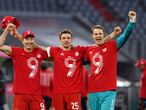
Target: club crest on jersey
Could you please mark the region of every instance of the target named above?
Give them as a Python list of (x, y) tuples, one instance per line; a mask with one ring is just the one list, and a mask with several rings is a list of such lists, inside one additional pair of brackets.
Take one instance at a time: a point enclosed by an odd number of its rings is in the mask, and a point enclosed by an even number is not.
[(100, 73), (101, 70), (103, 66), (103, 59), (102, 55), (98, 54), (100, 53), (95, 53), (95, 54), (92, 58), (93, 65), (96, 67), (95, 70), (94, 74), (95, 73), (96, 74)]
[(59, 54), (62, 56), (65, 54), (61, 53)]
[(105, 48), (101, 51), (106, 52), (107, 50), (107, 48)]
[(37, 58), (41, 58), (41, 54), (37, 54)]
[(75, 56), (79, 56), (79, 52), (75, 52)]
[(89, 54), (92, 54), (92, 51), (90, 51)]

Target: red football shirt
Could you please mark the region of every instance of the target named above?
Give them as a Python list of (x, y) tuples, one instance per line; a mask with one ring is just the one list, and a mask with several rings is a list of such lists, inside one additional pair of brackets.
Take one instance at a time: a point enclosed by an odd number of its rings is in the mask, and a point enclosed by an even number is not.
[(42, 96), (47, 96), (52, 97), (53, 91), (53, 71), (51, 70), (47, 71), (49, 70), (41, 70), (40, 78), (41, 90)]
[(145, 70), (142, 70), (141, 78), (140, 85), (140, 98), (142, 98), (146, 99), (146, 68), (143, 69)]
[(42, 60), (47, 58), (47, 53), (44, 51), (38, 48), (35, 49), (31, 52), (25, 52), (23, 48), (16, 47), (12, 47), (12, 52), (11, 56), (13, 61), (14, 69), (14, 74), (13, 91), (14, 93), (18, 93), (31, 94), (39, 94), (41, 93), (40, 84), (40, 64)]
[(83, 74), (81, 74), (83, 69), (83, 60), (86, 48), (87, 47), (83, 47), (77, 46), (78, 47), (73, 47), (73, 49), (69, 51), (64, 51), (62, 48), (58, 47), (48, 47), (47, 50), (48, 56), (49, 56), (53, 57), (54, 61), (54, 83), (53, 93), (57, 94), (70, 93), (81, 93), (83, 85)]
[(85, 57), (86, 60), (90, 60), (91, 64), (91, 75), (89, 77), (88, 83), (89, 83), (88, 87), (88, 91), (91, 92), (96, 92), (105, 91), (109, 90), (116, 89), (116, 85), (117, 67), (117, 52), (118, 50), (116, 45), (116, 41), (109, 41), (111, 42), (107, 42), (101, 46), (93, 46), (88, 49), (86, 54)]

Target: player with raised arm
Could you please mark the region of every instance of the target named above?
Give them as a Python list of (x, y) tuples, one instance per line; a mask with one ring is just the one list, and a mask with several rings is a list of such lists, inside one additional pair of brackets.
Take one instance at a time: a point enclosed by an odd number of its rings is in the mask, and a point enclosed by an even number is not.
[(40, 64), (42, 60), (47, 58), (47, 54), (46, 51), (39, 49), (41, 48), (37, 48), (34, 46), (35, 40), (35, 36), (32, 32), (28, 30), (24, 32), (22, 36), (22, 40), (23, 48), (12, 46), (4, 45), (4, 43), (7, 37), (7, 35), (11, 30), (15, 31), (15, 27), (13, 24), (9, 23), (5, 29), (3, 33), (0, 38), (0, 50), (6, 53), (7, 54), (9, 54), (13, 61), (14, 69), (14, 76), (13, 89), (14, 95), (13, 110), (45, 110), (45, 107), (44, 102), (41, 95), (40, 80)]
[(95, 41), (96, 45), (93, 46), (88, 49), (85, 56), (85, 59), (90, 61), (91, 63), (91, 75), (89, 78), (88, 83), (89, 81), (88, 88), (88, 93), (89, 91), (88, 99), (90, 110), (114, 110), (115, 99), (116, 95), (116, 89), (117, 65), (117, 55), (118, 51), (127, 40), (131, 34), (135, 24), (136, 20), (136, 12), (132, 11), (129, 11), (129, 14), (128, 14), (130, 22), (128, 24), (126, 29), (123, 34), (119, 36), (116, 40), (113, 40), (108, 42), (104, 42), (104, 29), (102, 26), (98, 25), (94, 26), (91, 30), (92, 32), (92, 36)]

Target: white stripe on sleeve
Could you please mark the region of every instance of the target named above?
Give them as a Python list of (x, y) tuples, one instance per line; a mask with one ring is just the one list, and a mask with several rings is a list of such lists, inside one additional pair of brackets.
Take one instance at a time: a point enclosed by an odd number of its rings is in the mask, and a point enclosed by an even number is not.
[(50, 55), (50, 48), (52, 47), (47, 47), (47, 51), (48, 57), (52, 57)]

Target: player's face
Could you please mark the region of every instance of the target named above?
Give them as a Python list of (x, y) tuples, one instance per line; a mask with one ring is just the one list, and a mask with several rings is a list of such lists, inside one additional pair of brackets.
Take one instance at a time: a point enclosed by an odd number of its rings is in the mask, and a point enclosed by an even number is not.
[(66, 33), (64, 34), (62, 34), (60, 38), (61, 45), (65, 48), (70, 48), (72, 41), (72, 36), (70, 34)]
[(25, 49), (28, 50), (33, 50), (35, 41), (34, 38), (35, 37), (28, 37), (24, 38), (22, 42), (24, 46)]
[(101, 45), (99, 44), (103, 44), (104, 40), (104, 33), (102, 29), (96, 28), (93, 30), (93, 32), (92, 36), (96, 43), (96, 44)]

